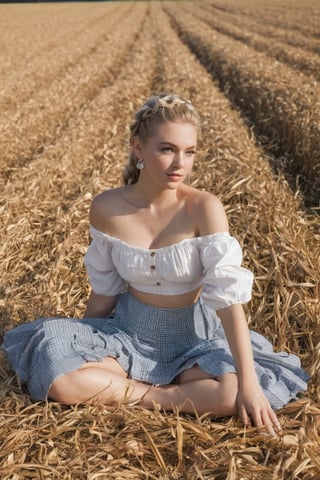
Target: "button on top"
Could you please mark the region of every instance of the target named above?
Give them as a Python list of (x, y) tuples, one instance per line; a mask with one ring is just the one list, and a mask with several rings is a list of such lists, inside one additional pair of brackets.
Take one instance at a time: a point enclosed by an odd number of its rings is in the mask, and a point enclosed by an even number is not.
[(156, 253), (156, 252), (153, 251), (149, 254), (153, 257), (154, 257)]

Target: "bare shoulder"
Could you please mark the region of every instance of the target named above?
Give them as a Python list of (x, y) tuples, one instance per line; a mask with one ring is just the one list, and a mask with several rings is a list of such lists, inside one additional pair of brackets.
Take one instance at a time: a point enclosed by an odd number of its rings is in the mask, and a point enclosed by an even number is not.
[(112, 218), (116, 216), (121, 215), (121, 208), (122, 202), (120, 201), (122, 197), (122, 187), (113, 189), (107, 190), (97, 195), (93, 200), (91, 204), (89, 215), (89, 220), (91, 225), (98, 229), (102, 231), (108, 231), (110, 222)]
[(194, 190), (194, 191), (190, 193), (190, 213), (196, 224), (199, 235), (202, 236), (220, 232), (228, 232), (229, 230), (228, 222), (225, 210), (223, 205), (219, 198), (209, 192)]

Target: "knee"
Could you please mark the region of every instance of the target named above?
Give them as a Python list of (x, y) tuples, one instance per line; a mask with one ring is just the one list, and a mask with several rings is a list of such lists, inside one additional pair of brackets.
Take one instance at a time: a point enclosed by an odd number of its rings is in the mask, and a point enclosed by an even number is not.
[(219, 378), (221, 385), (220, 393), (221, 397), (220, 401), (223, 408), (223, 415), (231, 416), (237, 413), (237, 399), (238, 385), (237, 376), (234, 374), (227, 374)]
[(236, 396), (234, 397), (225, 396), (222, 401), (221, 406), (222, 404), (222, 415), (225, 416), (232, 416), (236, 414), (237, 412)]
[(52, 400), (60, 403), (66, 405), (74, 405), (81, 402), (85, 400), (80, 394), (80, 393), (76, 387), (74, 380), (73, 382), (72, 374), (67, 374), (60, 377), (53, 382), (49, 390), (48, 394), (48, 398)]

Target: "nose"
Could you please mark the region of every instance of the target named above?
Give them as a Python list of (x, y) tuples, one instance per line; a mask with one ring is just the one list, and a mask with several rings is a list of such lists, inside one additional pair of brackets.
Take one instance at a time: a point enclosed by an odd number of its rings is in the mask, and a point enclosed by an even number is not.
[(182, 151), (176, 151), (173, 160), (173, 164), (176, 166), (182, 166), (184, 162), (184, 152)]

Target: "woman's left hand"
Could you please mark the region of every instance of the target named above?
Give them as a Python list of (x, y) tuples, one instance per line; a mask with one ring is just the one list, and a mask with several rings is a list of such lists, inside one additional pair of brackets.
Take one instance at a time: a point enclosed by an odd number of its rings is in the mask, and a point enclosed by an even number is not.
[(252, 420), (254, 425), (258, 427), (265, 427), (267, 431), (271, 436), (276, 437), (281, 431), (281, 425), (268, 400), (265, 396), (259, 384), (251, 384), (250, 386), (238, 388), (237, 401), (239, 417), (243, 421), (245, 425), (250, 425), (250, 417)]

